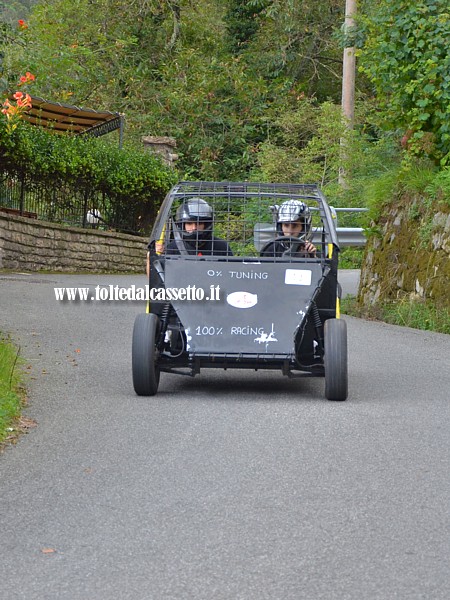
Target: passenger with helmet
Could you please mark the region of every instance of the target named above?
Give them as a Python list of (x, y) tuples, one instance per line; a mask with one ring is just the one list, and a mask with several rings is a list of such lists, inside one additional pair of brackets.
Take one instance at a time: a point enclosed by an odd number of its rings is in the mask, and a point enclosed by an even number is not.
[(201, 256), (206, 255), (231, 256), (232, 252), (228, 243), (221, 239), (213, 236), (213, 211), (210, 205), (201, 198), (195, 197), (184, 201), (177, 209), (175, 219), (174, 240), (169, 243), (166, 250), (166, 254), (185, 254)]
[(310, 240), (312, 233), (311, 220), (311, 213), (309, 207), (304, 203), (298, 200), (287, 200), (277, 208), (277, 232), (279, 237), (265, 246), (261, 251), (260, 256), (280, 256), (313, 257), (316, 255), (316, 248)]

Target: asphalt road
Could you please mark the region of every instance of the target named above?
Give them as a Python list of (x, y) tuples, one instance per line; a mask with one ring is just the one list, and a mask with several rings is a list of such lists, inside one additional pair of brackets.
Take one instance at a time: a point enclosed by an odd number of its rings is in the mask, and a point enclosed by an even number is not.
[[(133, 319), (144, 307), (137, 302), (56, 302), (53, 286), (144, 285), (144, 278), (134, 277), (0, 274), (0, 330), (8, 331), (20, 345), (29, 376), (30, 403), (25, 413), (39, 424), (0, 456), (0, 597), (10, 600), (201, 600), (368, 599), (443, 600), (450, 597), (449, 487), (450, 337), (349, 318), (350, 396), (345, 404), (325, 401), (323, 379), (289, 380), (277, 372), (206, 371), (194, 379), (163, 374), (156, 398), (135, 397), (131, 383), (130, 350)], [(343, 275), (344, 295), (354, 285), (351, 275)]]

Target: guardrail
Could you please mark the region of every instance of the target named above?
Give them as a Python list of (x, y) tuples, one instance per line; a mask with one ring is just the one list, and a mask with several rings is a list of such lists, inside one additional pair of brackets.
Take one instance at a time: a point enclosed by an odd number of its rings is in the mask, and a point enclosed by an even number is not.
[[(341, 227), (336, 227), (339, 242), (341, 247), (355, 246), (358, 247), (366, 245), (366, 239), (363, 228)], [(338, 208), (332, 207), (332, 210), (336, 215), (338, 221), (338, 213), (343, 212), (351, 213), (352, 212), (356, 213), (367, 212), (368, 208)]]
[[(339, 243), (341, 247), (363, 247), (366, 243), (366, 238), (364, 234), (364, 229), (360, 227), (336, 227), (337, 234)], [(254, 230), (254, 244), (258, 251), (267, 243), (273, 240), (277, 235), (275, 223), (256, 223)], [(337, 212), (367, 212), (367, 208), (338, 208), (330, 207), (334, 217), (338, 223)], [(313, 232), (312, 241), (320, 244), (321, 236), (320, 232)]]
[(364, 246), (366, 243), (366, 239), (363, 228), (338, 228), (336, 229), (340, 247), (357, 246)]

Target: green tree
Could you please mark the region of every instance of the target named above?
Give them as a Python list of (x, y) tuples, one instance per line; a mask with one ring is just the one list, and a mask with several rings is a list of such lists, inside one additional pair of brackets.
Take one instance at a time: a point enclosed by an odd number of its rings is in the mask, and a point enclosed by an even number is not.
[(0, 21), (11, 24), (15, 24), (20, 19), (26, 19), (33, 5), (35, 5), (38, 0), (0, 0)]
[(242, 54), (250, 68), (260, 75), (271, 80), (282, 77), (287, 79), (308, 95), (317, 97), (324, 100), (331, 98), (340, 100), (342, 52), (339, 42), (334, 33), (344, 19), (344, 3), (340, 0), (327, 0), (323, 2), (312, 2), (301, 0), (271, 0), (258, 15), (260, 26)]
[(303, 97), (296, 110), (286, 111), (275, 122), (270, 141), (264, 143), (258, 156), (259, 167), (261, 175), (266, 181), (303, 181), (309, 183), (319, 183), (324, 186), (337, 182), (340, 162), (340, 142), (346, 129), (342, 120), (340, 106), (328, 102), (320, 104)]
[(402, 143), (414, 153), (426, 155), (448, 163), (450, 147), (450, 55), (448, 51), (448, 42), (450, 38), (450, 12), (447, 0), (424, 0), (412, 3), (404, 0), (381, 0), (370, 8), (365, 23), (366, 43), (360, 54), (361, 68), (375, 86), (377, 97), (383, 111), (382, 115), (386, 128), (402, 128), (404, 135)]
[(237, 54), (243, 50), (258, 31), (260, 23), (258, 17), (263, 10), (272, 4), (272, 0), (228, 0), (228, 7), (224, 18), (226, 25), (229, 46), (232, 53)]
[(179, 14), (179, 4), (171, 0), (147, 0), (137, 3), (130, 3), (124, 0), (75, 0), (49, 0), (36, 6), (30, 16), (27, 29), (17, 32), (16, 44), (11, 44), (7, 53), (8, 61), (6, 65), (10, 71), (19, 72), (26, 66), (36, 74), (38, 87), (41, 94), (62, 100), (72, 99), (79, 103), (108, 104), (118, 109), (125, 106), (137, 106), (142, 99), (144, 82), (158, 65), (164, 54), (176, 43)]
[[(126, 138), (140, 144), (142, 135), (170, 135), (177, 138), (180, 170), (184, 176), (215, 179), (246, 178), (255, 166), (259, 147), (267, 139), (271, 124), (280, 114), (297, 109), (301, 91), (321, 99), (330, 97), (337, 100), (340, 95), (340, 77), (341, 51), (332, 31), (343, 15), (342, 3), (335, 0), (318, 3), (295, 0), (196, 0), (143, 0), (131, 3), (127, 0), (46, 0), (35, 7), (30, 16), (27, 30), (17, 30), (5, 46), (5, 74), (13, 83), (19, 73), (30, 71), (37, 75), (32, 94), (68, 103), (125, 112), (127, 120)], [(237, 45), (232, 52), (229, 45), (231, 33)], [(238, 15), (243, 16), (242, 29), (239, 24)]]

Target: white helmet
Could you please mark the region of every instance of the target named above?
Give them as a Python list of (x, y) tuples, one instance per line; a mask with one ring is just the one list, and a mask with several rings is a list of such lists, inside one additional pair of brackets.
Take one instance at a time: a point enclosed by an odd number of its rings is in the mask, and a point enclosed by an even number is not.
[(277, 214), (277, 230), (280, 235), (283, 235), (282, 227), (282, 223), (289, 223), (299, 221), (303, 224), (303, 229), (298, 238), (302, 240), (308, 239), (311, 231), (311, 214), (308, 206), (304, 203), (298, 200), (287, 200), (278, 207)]

